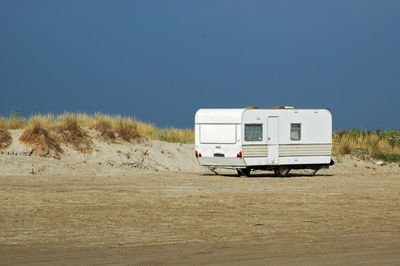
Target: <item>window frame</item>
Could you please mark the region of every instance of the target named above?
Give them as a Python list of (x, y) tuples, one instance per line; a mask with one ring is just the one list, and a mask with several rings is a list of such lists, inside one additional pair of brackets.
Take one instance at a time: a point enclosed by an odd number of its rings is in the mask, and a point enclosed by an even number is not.
[[(290, 126), (290, 140), (293, 141), (300, 141), (301, 139), (302, 134), (301, 133), (301, 123), (291, 123)], [(296, 139), (292, 138), (292, 133), (293, 127), (294, 125), (298, 126), (298, 139)]]
[[(263, 123), (244, 123), (244, 141), (249, 142), (262, 142), (264, 138), (263, 133)], [(254, 139), (256, 140), (252, 139), (246, 139), (247, 135), (246, 137), (246, 126), (259, 126), (261, 130), (260, 132), (261, 134), (261, 139)]]

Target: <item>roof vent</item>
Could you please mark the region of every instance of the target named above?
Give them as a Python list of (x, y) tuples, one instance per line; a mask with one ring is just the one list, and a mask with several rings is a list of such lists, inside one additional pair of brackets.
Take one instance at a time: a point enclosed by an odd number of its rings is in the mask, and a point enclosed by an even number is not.
[(270, 109), (294, 109), (294, 107), (292, 106), (274, 106), (270, 107)]

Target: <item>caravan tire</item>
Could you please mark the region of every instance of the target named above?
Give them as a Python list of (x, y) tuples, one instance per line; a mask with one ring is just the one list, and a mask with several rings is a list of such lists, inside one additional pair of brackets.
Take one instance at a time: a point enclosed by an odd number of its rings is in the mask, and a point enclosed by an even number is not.
[(237, 169), (237, 172), (239, 177), (244, 175), (244, 176), (248, 177), (250, 175), (251, 169), (247, 168), (243, 168), (241, 169)]
[(288, 167), (283, 167), (281, 166), (274, 169), (275, 175), (275, 176), (280, 177), (284, 177), (288, 176), (289, 173), (291, 169)]

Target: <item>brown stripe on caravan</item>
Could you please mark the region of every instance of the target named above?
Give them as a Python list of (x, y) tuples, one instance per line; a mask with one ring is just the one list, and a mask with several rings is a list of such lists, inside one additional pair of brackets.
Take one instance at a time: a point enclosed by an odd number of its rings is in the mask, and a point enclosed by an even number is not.
[(284, 145), (279, 145), (279, 156), (282, 157), (303, 156), (330, 156), (331, 154), (331, 144), (282, 144)]
[(243, 145), (242, 147), (243, 151), (243, 157), (267, 157), (268, 153), (268, 149), (266, 144), (257, 144), (255, 145)]

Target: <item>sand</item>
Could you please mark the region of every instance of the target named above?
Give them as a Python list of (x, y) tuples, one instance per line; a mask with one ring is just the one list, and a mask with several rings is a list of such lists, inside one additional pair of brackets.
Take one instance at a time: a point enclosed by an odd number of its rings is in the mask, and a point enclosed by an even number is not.
[(131, 144), (124, 143), (112, 144), (95, 139), (95, 153), (85, 156), (65, 146), (61, 159), (55, 159), (29, 155), (29, 147), (17, 142), (19, 131), (12, 131), (14, 143), (0, 154), (0, 265), (44, 264), (49, 265), (140, 264), (144, 265), (167, 264), (190, 264), (263, 265), (267, 264), (304, 265), (338, 264), (355, 265), (381, 264), (392, 265), (400, 264), (400, 167), (396, 164), (379, 166), (372, 162), (363, 162), (350, 158), (343, 158), (328, 170), (319, 171), (315, 177), (300, 171), (294, 172), (287, 178), (276, 178), (269, 172), (256, 172), (249, 178), (239, 178), (234, 171), (222, 171), (223, 175), (218, 176), (200, 167), (193, 155), (193, 146), (153, 141)]

